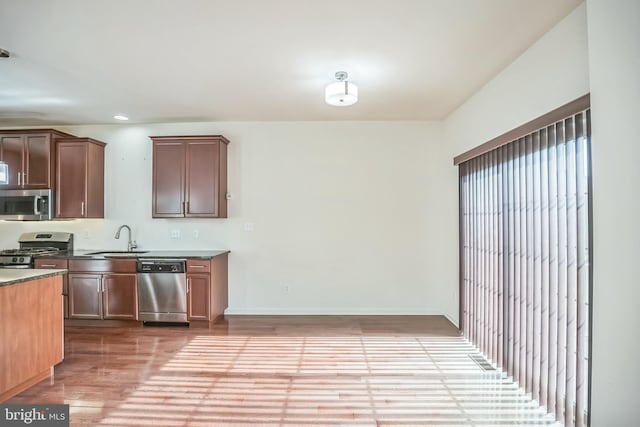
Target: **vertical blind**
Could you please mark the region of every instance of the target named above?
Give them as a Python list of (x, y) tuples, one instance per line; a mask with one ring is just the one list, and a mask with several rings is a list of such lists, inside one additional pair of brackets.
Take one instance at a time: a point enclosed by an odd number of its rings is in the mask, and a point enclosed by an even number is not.
[(464, 334), (489, 359), (508, 374), (538, 402), (567, 426), (584, 426), (588, 414), (590, 266), (590, 113), (587, 109), (460, 164), (461, 312), (461, 328)]

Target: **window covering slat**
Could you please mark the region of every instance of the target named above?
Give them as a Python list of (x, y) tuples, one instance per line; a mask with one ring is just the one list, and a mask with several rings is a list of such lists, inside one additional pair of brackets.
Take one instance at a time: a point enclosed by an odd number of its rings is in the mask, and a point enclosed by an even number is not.
[(461, 327), (464, 334), (486, 357), (509, 375), (550, 413), (567, 426), (585, 426), (588, 414), (590, 281), (590, 111), (585, 110), (515, 140), (460, 164), (461, 288)]

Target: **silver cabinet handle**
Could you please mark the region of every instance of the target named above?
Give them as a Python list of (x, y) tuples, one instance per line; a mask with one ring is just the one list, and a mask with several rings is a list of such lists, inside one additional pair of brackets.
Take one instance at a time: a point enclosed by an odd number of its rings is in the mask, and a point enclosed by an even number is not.
[(83, 200), (81, 203), (81, 216), (84, 216), (85, 214), (85, 203)]
[(192, 268), (205, 268), (205, 266), (201, 265), (192, 265), (188, 267)]
[(18, 181), (17, 185), (20, 186), (21, 184), (21, 172), (18, 172), (17, 177), (17, 181)]
[(54, 268), (57, 266), (54, 264), (43, 264), (41, 265), (40, 266), (40, 267), (45, 268)]

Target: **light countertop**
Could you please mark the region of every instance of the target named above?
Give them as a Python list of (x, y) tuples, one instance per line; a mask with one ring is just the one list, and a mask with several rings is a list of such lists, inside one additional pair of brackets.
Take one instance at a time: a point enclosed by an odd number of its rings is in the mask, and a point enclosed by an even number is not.
[(0, 287), (29, 281), (63, 274), (68, 271), (64, 269), (22, 269), (4, 268), (0, 270)]
[[(80, 250), (76, 249), (72, 253), (62, 252), (55, 254), (43, 255), (42, 258), (84, 259), (83, 258), (93, 259), (116, 258), (137, 258), (141, 259), (148, 258), (174, 258), (211, 259), (218, 256), (230, 253), (229, 250), (151, 250), (140, 249), (135, 253), (118, 252), (117, 250), (110, 252), (104, 249)], [(98, 251), (105, 252), (98, 254), (94, 254)]]

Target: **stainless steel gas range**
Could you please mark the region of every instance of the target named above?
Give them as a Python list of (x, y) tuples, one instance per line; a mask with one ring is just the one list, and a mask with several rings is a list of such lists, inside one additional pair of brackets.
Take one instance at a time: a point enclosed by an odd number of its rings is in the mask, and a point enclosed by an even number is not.
[(73, 234), (64, 232), (30, 232), (21, 234), (19, 241), (19, 249), (10, 249), (0, 250), (0, 268), (33, 268), (35, 257), (56, 254), (63, 252), (73, 252)]

